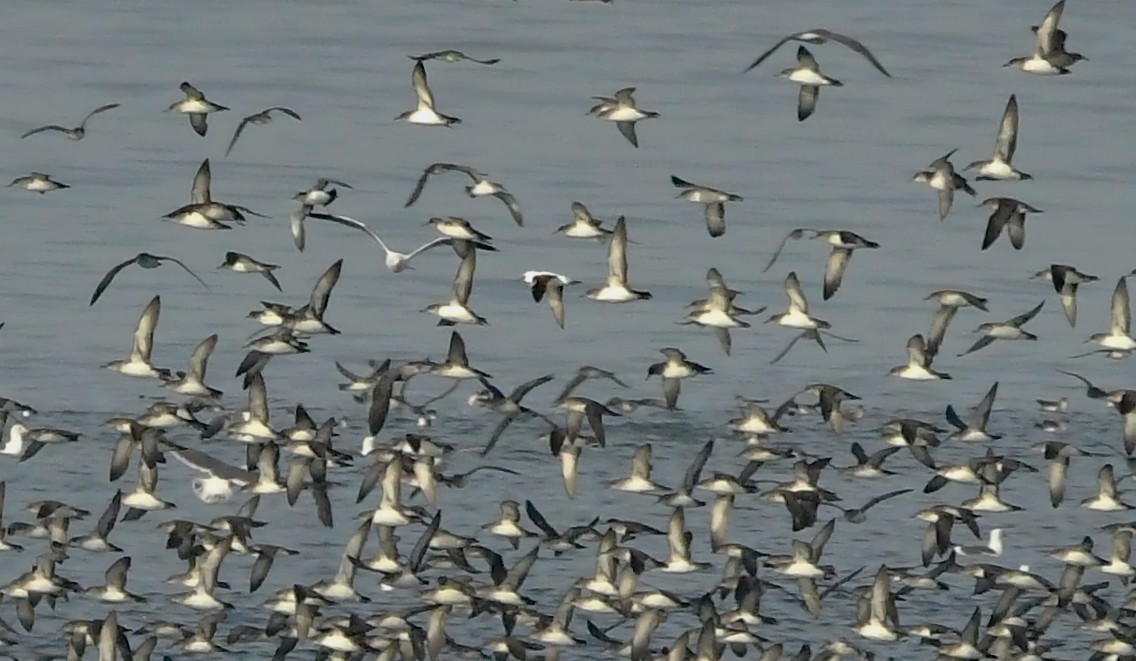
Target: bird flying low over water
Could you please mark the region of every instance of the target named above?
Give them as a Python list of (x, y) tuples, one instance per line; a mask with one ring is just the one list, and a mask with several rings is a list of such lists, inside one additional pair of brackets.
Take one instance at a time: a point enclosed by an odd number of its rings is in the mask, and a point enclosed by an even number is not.
[(595, 96), (591, 98), (600, 102), (589, 109), (588, 114), (602, 120), (615, 122), (618, 130), (633, 147), (638, 148), (639, 144), (636, 131), (636, 124), (642, 120), (660, 117), (658, 112), (639, 109), (633, 96), (636, 90), (635, 86), (619, 89), (612, 97)]
[(783, 45), (791, 41), (797, 41), (816, 45), (820, 45), (832, 41), (841, 44), (864, 57), (881, 73), (889, 78), (892, 76), (862, 43), (850, 37), (823, 28), (819, 28), (790, 34), (784, 37), (750, 64), (744, 71), (748, 72), (758, 66)]
[(211, 113), (230, 110), (229, 108), (207, 100), (202, 92), (188, 82), (182, 82), (179, 87), (185, 96), (183, 100), (171, 104), (167, 110), (188, 115), (191, 126), (198, 135), (204, 137), (208, 131), (207, 116)]
[(156, 269), (164, 262), (169, 261), (175, 263), (200, 283), (208, 290), (208, 285), (182, 262), (176, 258), (151, 254), (146, 252), (142, 252), (131, 258), (116, 265), (107, 272), (97, 285), (88, 305), (93, 306), (120, 271), (131, 265), (136, 265), (144, 269)]
[(78, 127), (69, 128), (58, 125), (47, 125), (32, 129), (21, 135), (21, 139), (40, 133), (48, 131), (54, 131), (62, 133), (69, 139), (73, 141), (77, 141), (81, 140), (85, 137), (86, 133), (85, 127), (88, 120), (95, 115), (120, 107), (120, 103), (111, 103), (96, 108), (88, 113), (83, 119)]

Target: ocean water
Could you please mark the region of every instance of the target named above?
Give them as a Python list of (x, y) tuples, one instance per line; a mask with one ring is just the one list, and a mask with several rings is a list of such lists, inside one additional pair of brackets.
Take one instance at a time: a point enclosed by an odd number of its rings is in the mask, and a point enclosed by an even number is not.
[[(115, 434), (101, 423), (112, 415), (137, 413), (169, 391), (99, 368), (127, 355), (138, 314), (153, 295), (163, 296), (154, 363), (179, 369), (202, 337), (220, 334), (208, 378), (234, 409), (246, 405), (234, 371), (256, 326), (244, 316), (262, 300), (303, 304), (319, 274), (341, 257), (345, 264), (325, 317), (342, 334), (312, 338), (310, 354), (274, 358), (265, 372), (274, 424), (286, 428), (294, 404), (347, 422), (337, 442), (356, 451), (365, 432), (366, 409), (338, 390), (335, 361), (360, 370), (367, 359), (444, 357), (450, 332), (420, 309), (449, 297), (457, 261), (446, 248), (416, 257), (413, 270), (390, 274), (375, 243), (348, 228), (309, 219), (306, 251), (298, 253), (287, 230), (293, 195), (323, 175), (352, 184), (328, 210), (364, 220), (394, 248), (407, 251), (433, 238), (429, 217), (458, 214), (492, 236), (500, 252), (480, 254), (471, 304), (491, 325), (460, 328), (471, 360), (504, 391), (547, 372), (558, 380), (531, 393), (524, 403), (556, 417), (551, 399), (583, 363), (614, 370), (631, 388), (589, 381), (578, 392), (594, 398), (660, 396), (658, 380), (643, 378), (663, 347), (678, 347), (714, 372), (684, 382), (678, 411), (643, 410), (609, 422), (607, 448), (584, 450), (576, 499), (566, 498), (539, 423), (517, 422), (487, 459), (477, 456), (498, 416), (467, 405), (470, 383), (440, 402), (430, 436), (459, 448), (442, 470), (463, 471), (487, 462), (517, 470), (518, 476), (478, 475), (465, 489), (440, 492), (444, 528), (471, 536), (496, 516), (499, 501), (531, 499), (558, 528), (614, 516), (665, 528), (670, 511), (651, 499), (607, 490), (641, 442), (653, 443), (658, 481), (674, 485), (706, 439), (717, 441), (706, 471), (740, 471), (742, 442), (729, 435), (735, 394), (781, 402), (812, 382), (832, 383), (860, 396), (867, 415), (839, 436), (815, 418), (793, 420), (778, 442), (847, 466), (851, 441), (879, 450), (878, 427), (892, 417), (914, 416), (943, 425), (946, 405), (967, 410), (1000, 382), (990, 429), (1003, 437), (989, 446), (1042, 469), (1010, 477), (1001, 494), (1024, 511), (982, 516), (982, 529), (1006, 529), (1005, 566), (1027, 565), (1056, 582), (1062, 565), (1045, 554), (1090, 534), (1106, 557), (1110, 538), (1098, 528), (1127, 517), (1081, 509), (1105, 461), (1125, 475), (1120, 418), (1057, 369), (1079, 372), (1106, 389), (1129, 387), (1133, 363), (1096, 356), (1071, 360), (1090, 333), (1108, 329), (1110, 295), (1118, 278), (1131, 271), (1136, 83), (1123, 1), (1070, 2), (1062, 21), (1071, 49), (1089, 56), (1070, 76), (1038, 78), (1000, 65), (1028, 52), (1048, 2), (715, 3), (466, 0), (419, 2), (12, 3), (0, 28), (0, 149), (5, 177), (45, 171), (72, 188), (40, 196), (15, 187), (2, 190), (5, 214), (0, 260), (0, 393), (40, 410), (30, 424), (79, 430), (81, 443), (46, 449), (24, 465), (0, 455), (0, 478), (7, 483), (6, 523), (26, 519), (25, 504), (50, 497), (92, 510), (92, 520), (71, 525), (81, 535), (119, 486), (105, 481)], [(840, 521), (823, 557), (842, 575), (867, 567), (853, 585), (866, 584), (877, 567), (919, 564), (920, 508), (975, 496), (970, 486), (920, 493), (930, 473), (903, 451), (888, 461), (896, 476), (864, 482), (827, 470), (822, 482), (851, 507), (894, 488), (916, 491), (881, 504), (859, 526)], [(242, 586), (251, 559), (232, 556), (221, 570), (235, 608), (220, 628), (264, 623), (263, 592), (332, 576), (358, 511), (353, 496), (368, 460), (333, 474), (336, 526), (320, 528), (306, 497), (292, 510), (278, 497), (264, 498), (254, 539), (302, 551), (278, 560), (264, 588), (250, 596)], [(119, 525), (110, 538), (133, 558), (129, 587), (150, 601), (117, 609), (131, 628), (157, 616), (193, 624), (200, 615), (167, 602), (166, 576), (182, 569), (153, 527), (170, 517), (205, 521), (240, 504), (206, 505), (192, 496), (190, 469), (172, 461), (161, 469), (159, 493), (179, 507)], [(1008, 95), (1017, 94), (1022, 121), (1014, 164), (1036, 178), (1021, 183), (976, 182), (977, 200), (960, 194), (947, 220), (938, 220), (934, 190), (910, 181), (913, 173), (953, 148), (956, 168), (989, 156)], [(795, 63), (793, 42), (748, 74), (742, 69), (784, 34), (820, 25), (861, 39), (892, 72), (890, 80), (838, 43), (810, 47), (824, 72), (845, 84), (822, 91), (817, 113), (805, 122), (796, 121), (796, 86), (775, 76)], [(607, 306), (582, 297), (606, 276), (606, 245), (554, 235), (577, 200), (607, 222), (627, 218), (631, 286), (653, 292), (651, 301)], [(941, 288), (961, 288), (989, 298), (990, 312), (960, 310), (935, 365), (954, 379), (918, 384), (886, 376), (912, 334), (927, 331), (936, 304), (923, 298)], [(761, 608), (780, 622), (755, 631), (791, 649), (843, 636), (854, 640), (855, 597), (835, 592), (814, 619), (781, 592), (770, 592)], [(1070, 398), (1068, 441), (1107, 455), (1073, 459), (1066, 502), (1054, 511), (1048, 501), (1034, 398)], [(707, 268), (718, 267), (745, 307), (769, 307), (735, 335), (731, 357), (708, 332), (680, 324), (685, 303), (703, 296)], [(160, 220), (186, 201), (195, 170), (211, 158), (214, 197), (269, 215), (228, 231), (202, 232)], [(791, 241), (772, 270), (761, 271), (784, 234), (797, 227), (852, 230), (882, 246), (856, 252), (839, 293), (821, 301), (826, 244)], [(439, 110), (463, 119), (453, 129), (413, 126), (392, 119), (415, 104), (409, 55), (448, 48), (502, 61), (496, 65), (426, 63)], [(763, 320), (787, 305), (782, 283), (796, 271), (817, 316), (857, 343), (799, 344), (780, 364), (768, 364), (793, 333)], [(975, 605), (988, 614), (996, 595), (971, 596), (971, 579), (953, 576), (950, 591), (914, 594), (899, 605), (903, 624), (932, 621), (961, 628)], [(792, 537), (785, 507), (746, 495), (737, 500), (730, 538), (763, 551), (784, 554)], [(402, 207), (422, 169), (437, 161), (472, 165), (508, 186), (526, 215), (519, 229), (497, 199), (468, 199), (460, 173), (433, 177), (417, 205)], [(546, 613), (595, 562), (591, 546), (557, 558), (543, 552), (524, 587)], [(697, 557), (714, 568), (692, 575), (646, 574), (643, 582), (695, 599), (716, 584), (723, 559), (710, 553), (707, 507), (687, 512)], [(63, 622), (103, 616), (108, 608), (78, 594), (52, 611), (40, 606), (35, 631), (11, 635), (20, 650), (63, 651)], [(1025, 249), (1015, 252), (1005, 238), (979, 251), (988, 212), (976, 202), (1009, 194), (1045, 211), (1028, 219)], [(639, 124), (636, 150), (609, 124), (586, 116), (592, 98), (634, 85), (639, 106), (661, 114)], [(670, 175), (739, 193), (745, 200), (727, 206), (725, 237), (707, 236), (700, 206), (677, 199)], [(560, 330), (519, 279), (529, 269), (550, 269), (584, 281), (565, 292), (567, 328)], [(1070, 329), (1051, 285), (1028, 277), (1052, 263), (1070, 264), (1101, 278), (1080, 288), (1078, 325)], [(1028, 326), (1037, 342), (1002, 342), (962, 358), (979, 323), (1009, 319), (1045, 300), (1045, 308)], [(194, 135), (185, 117), (166, 112), (186, 79), (231, 111), (210, 115), (207, 137)], [(109, 268), (141, 251), (179, 258), (208, 282), (208, 290), (175, 266), (123, 270), (96, 305), (87, 306), (93, 287)], [(260, 277), (216, 270), (229, 249), (278, 265), (283, 295)], [(75, 550), (58, 571), (87, 587), (119, 556)], [(1091, 635), (1067, 612), (1043, 640), (1064, 640), (1059, 656), (1084, 659)], [(18, 138), (42, 123), (74, 124), (91, 108), (115, 101), (123, 106), (92, 118), (80, 143), (52, 133)], [(463, 644), (478, 645), (501, 633), (498, 619), (455, 617), (449, 630)], [(223, 152), (241, 117), (280, 104), (304, 117), (248, 127), (228, 159)], [(370, 574), (356, 584), (376, 602), (354, 610), (364, 614), (416, 604), (414, 593), (381, 593)], [(0, 583), (31, 567), (42, 541), (13, 539), (28, 550), (0, 555)], [(169, 437), (239, 463), (243, 446), (177, 430)], [(661, 625), (655, 642), (666, 645), (698, 620), (682, 610)], [(984, 445), (947, 442), (934, 456), (949, 463), (985, 453)], [(926, 647), (858, 641), (879, 654), (922, 659)], [(446, 388), (443, 379), (422, 377), (409, 385), (410, 398), (422, 401)], [(612, 653), (592, 640), (565, 656), (604, 659)], [(383, 436), (415, 431), (412, 420), (395, 412)], [(760, 480), (788, 480), (788, 463), (761, 467)], [(632, 543), (657, 557), (667, 552), (661, 537)], [(513, 560), (521, 555), (484, 533), (478, 539)], [(1115, 604), (1127, 591), (1115, 581), (1101, 594)], [(268, 642), (233, 649), (263, 658)], [(400, 533), (405, 554), (419, 533), (412, 527)], [(572, 631), (587, 639), (581, 612)], [(631, 637), (626, 623), (610, 635)]]

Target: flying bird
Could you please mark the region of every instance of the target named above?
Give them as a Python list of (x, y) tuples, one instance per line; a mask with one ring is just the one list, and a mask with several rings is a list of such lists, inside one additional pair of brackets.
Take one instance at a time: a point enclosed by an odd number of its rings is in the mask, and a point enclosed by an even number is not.
[(19, 137), (22, 139), (38, 133), (49, 131), (56, 131), (62, 133), (69, 139), (73, 141), (77, 141), (82, 140), (85, 136), (85, 126), (88, 120), (95, 115), (119, 107), (120, 103), (111, 103), (99, 107), (93, 110), (86, 115), (78, 127), (73, 128), (69, 128), (57, 125), (46, 125), (28, 131)]
[(815, 112), (819, 94), (820, 87), (827, 86), (841, 87), (843, 83), (820, 72), (819, 65), (813, 55), (804, 46), (800, 46), (797, 53), (798, 67), (792, 67), (782, 70), (778, 77), (800, 84), (798, 99), (797, 120), (802, 121), (807, 119)]
[(207, 115), (214, 112), (227, 111), (229, 108), (212, 102), (206, 99), (203, 93), (188, 82), (182, 82), (179, 87), (186, 97), (182, 100), (174, 103), (169, 106), (168, 110), (188, 115), (191, 126), (198, 135), (204, 137), (208, 131)]
[(659, 113), (639, 109), (633, 97), (636, 87), (628, 87), (619, 90), (611, 97), (596, 96), (591, 98), (600, 102), (592, 107), (587, 114), (602, 120), (615, 122), (618, 130), (635, 148), (639, 147), (635, 126), (640, 120), (659, 117)]
[(263, 125), (270, 123), (272, 120), (272, 113), (275, 111), (289, 116), (297, 120), (301, 120), (300, 115), (291, 109), (284, 107), (271, 107), (255, 114), (244, 117), (239, 124), (232, 137), (225, 151), (225, 157), (227, 158), (245, 128), (248, 124)]
[(860, 42), (852, 38), (823, 28), (819, 28), (791, 34), (784, 37), (772, 47), (763, 53), (744, 70), (747, 72), (758, 66), (783, 45), (791, 41), (797, 41), (817, 45), (821, 45), (831, 41), (841, 44), (864, 57), (878, 70), (890, 79), (891, 75), (865, 46)]
[(154, 269), (160, 267), (164, 261), (169, 261), (178, 265), (200, 283), (208, 290), (210, 289), (205, 282), (182, 262), (176, 258), (151, 254), (143, 252), (115, 266), (107, 272), (97, 285), (88, 305), (93, 306), (120, 271), (133, 264), (145, 269)]

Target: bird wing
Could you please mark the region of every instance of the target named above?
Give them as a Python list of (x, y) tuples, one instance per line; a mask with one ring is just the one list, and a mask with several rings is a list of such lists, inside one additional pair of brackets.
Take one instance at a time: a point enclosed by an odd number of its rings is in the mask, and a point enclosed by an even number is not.
[(609, 248), (608, 268), (609, 266), (608, 283), (620, 283), (626, 287), (627, 279), (627, 260), (626, 256), (627, 244), (627, 231), (624, 217), (620, 216), (616, 222)]
[[(890, 78), (891, 74), (887, 71), (871, 52), (860, 42), (845, 35), (825, 30), (823, 34), (825, 37), (843, 45), (866, 58), (873, 66), (883, 74)], [(819, 29), (816, 33), (822, 33)]]
[(70, 129), (57, 125), (46, 125), (31, 130), (21, 135), (21, 139), (25, 138), (38, 133), (49, 131), (69, 132)]
[(762, 54), (746, 68), (744, 72), (748, 72), (758, 66), (782, 46), (789, 41), (797, 39), (802, 33), (795, 33), (784, 37)]
[(251, 117), (256, 117), (252, 116), (243, 118), (236, 129), (225, 151), (225, 157), (227, 158), (243, 131), (250, 121)]
[(345, 226), (354, 228), (367, 234), (373, 239), (382, 247), (384, 251), (389, 251), (389, 249), (380, 237), (374, 232), (363, 222), (349, 217), (330, 214), (318, 213), (308, 213), (308, 217), (334, 222)]
[(95, 115), (119, 107), (120, 103), (111, 103), (99, 107), (91, 111), (85, 116), (80, 124), (80, 128), (84, 128), (88, 120)]
[(432, 109), (434, 106), (434, 99), (431, 90), (429, 89), (424, 65), (422, 61), (417, 61), (412, 72), (412, 85), (418, 98), (419, 107), (427, 107)]
[(827, 261), (824, 277), (823, 297), (826, 301), (833, 296), (841, 285), (844, 274), (853, 252), (851, 249), (843, 248), (834, 248), (831, 253)]
[(783, 249), (789, 240), (796, 240), (802, 238), (805, 232), (810, 230), (806, 228), (797, 228), (788, 233), (781, 241), (767, 265), (764, 267), (762, 272), (767, 272), (777, 260)]
[(1040, 311), (1046, 302), (1044, 300), (1029, 311), (1013, 318), (1008, 321), (1008, 324), (1019, 328), (1034, 318)]
[(425, 169), (417, 181), (415, 187), (404, 205), (404, 208), (413, 205), (420, 197), (429, 178), (432, 173), (433, 165)]
[(523, 225), (523, 217), (520, 207), (515, 198), (512, 194), (505, 192), (501, 192), (494, 195), (506, 205), (513, 219), (519, 227)]
[(1005, 108), (996, 138), (994, 154), (1006, 162), (1010, 162), (1016, 149), (1019, 118), (1019, 113), (1016, 95), (1012, 94), (1009, 99)]
[(454, 295), (456, 300), (462, 305), (467, 305), (472, 291), (474, 275), (476, 267), (476, 250), (470, 250), (462, 260), (457, 271), (454, 283)]
[(519, 386), (509, 395), (509, 399), (518, 404), (529, 392), (537, 387), (554, 379), (555, 375), (549, 374), (529, 381)]
[(342, 258), (327, 269), (317, 282), (311, 294), (309, 302), (309, 310), (318, 317), (322, 317), (326, 308), (330, 294), (337, 283), (340, 276), (343, 263)]
[(1111, 330), (1115, 333), (1122, 333), (1129, 336), (1131, 322), (1130, 299), (1125, 277), (1121, 277), (1118, 282), (1112, 296), (1111, 303)]
[(134, 334), (131, 358), (149, 363), (153, 346), (153, 335), (159, 319), (161, 302), (160, 296), (155, 296), (144, 310), (140, 318)]
[(119, 272), (128, 266), (137, 262), (138, 257), (135, 256), (115, 266), (107, 272), (97, 285), (88, 305), (93, 306), (95, 302), (99, 299), (111, 282)]
[(1045, 56), (1053, 51), (1056, 41), (1056, 36), (1058, 24), (1062, 16), (1065, 4), (1065, 0), (1059, 0), (1047, 13), (1036, 31), (1035, 55)]
[(211, 202), (211, 169), (208, 157), (203, 162), (196, 173), (192, 184), (191, 191), (190, 204), (206, 204)]
[(215, 348), (218, 340), (218, 334), (213, 334), (200, 342), (196, 347), (190, 356), (188, 370), (188, 375), (197, 379), (203, 381), (205, 377), (207, 362)]
[(157, 259), (164, 261), (170, 261), (176, 264), (193, 277), (208, 290), (210, 290), (209, 286), (195, 273), (190, 269), (181, 261), (177, 258), (165, 256), (157, 256)]

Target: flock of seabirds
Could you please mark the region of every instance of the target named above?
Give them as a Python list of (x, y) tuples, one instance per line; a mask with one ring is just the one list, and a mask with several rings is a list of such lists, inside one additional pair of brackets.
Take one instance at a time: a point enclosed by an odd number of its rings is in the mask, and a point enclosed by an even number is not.
[[(344, 260), (331, 264), (301, 307), (268, 302), (248, 316), (268, 329), (250, 342), (236, 373), (247, 392), (247, 410), (236, 411), (205, 378), (218, 335), (209, 335), (193, 350), (185, 372), (155, 366), (151, 357), (163, 299), (155, 295), (140, 315), (129, 354), (104, 366), (129, 377), (154, 380), (173, 394), (142, 412), (106, 422), (121, 436), (108, 454), (110, 500), (101, 511), (62, 501), (5, 502), (5, 480), (0, 487), (0, 655), (18, 659), (143, 659), (202, 654), (346, 659), (613, 658), (714, 661), (732, 655), (765, 661), (852, 658), (1135, 659), (1132, 596), (1121, 591), (1136, 574), (1129, 554), (1136, 525), (1122, 518), (1133, 507), (1117, 489), (1136, 447), (1136, 390), (1103, 389), (1074, 373), (1091, 401), (1115, 418), (1115, 440), (1080, 446), (1053, 437), (1036, 445), (1036, 462), (1001, 454), (987, 425), (999, 388), (995, 382), (970, 416), (947, 407), (948, 428), (912, 417), (883, 423), (881, 450), (850, 447), (854, 463), (840, 468), (783, 438), (811, 415), (838, 434), (865, 414), (855, 395), (831, 384), (814, 383), (779, 405), (741, 398), (729, 429), (744, 441), (730, 472), (704, 470), (716, 443), (690, 444), (681, 484), (654, 482), (651, 443), (636, 448), (628, 475), (608, 487), (657, 502), (658, 520), (636, 521), (582, 514), (578, 520), (547, 521), (535, 500), (500, 502), (500, 517), (476, 526), (443, 517), (446, 502), (472, 481), (508, 483), (512, 469), (485, 463), (461, 473), (450, 470), (451, 454), (462, 450), (435, 437), (433, 404), (467, 382), (477, 386), (467, 402), (499, 413), (500, 421), (477, 453), (488, 455), (514, 422), (536, 421), (561, 469), (564, 494), (538, 494), (571, 505), (583, 455), (602, 455), (611, 436), (604, 426), (641, 408), (676, 409), (683, 380), (711, 372), (672, 347), (646, 373), (661, 380), (662, 398), (593, 400), (579, 393), (593, 380), (629, 388), (618, 374), (583, 365), (545, 412), (521, 402), (555, 377), (550, 373), (506, 392), (468, 353), (459, 325), (487, 325), (470, 303), (478, 252), (496, 252), (492, 238), (458, 216), (429, 220), (440, 236), (408, 253), (396, 252), (366, 223), (328, 210), (347, 183), (324, 179), (300, 194), (289, 226), (299, 251), (312, 224), (344, 226), (377, 242), (388, 271), (402, 274), (426, 250), (454, 250), (458, 265), (451, 296), (424, 309), (453, 329), (445, 360), (374, 361), (360, 373), (337, 363), (347, 391), (367, 408), (366, 437), (357, 451), (337, 419), (315, 419), (299, 404), (290, 413), (291, 427), (270, 418), (265, 376), (268, 363), (308, 350), (313, 337), (338, 333), (326, 312)], [(907, 565), (870, 564), (839, 572), (823, 555), (831, 536), (867, 520), (874, 506), (913, 491), (885, 489), (862, 505), (847, 502), (821, 484), (827, 473), (885, 482), (901, 451), (927, 476), (924, 494), (943, 493), (942, 502), (916, 513), (924, 531)], [(1004, 547), (998, 514), (1023, 509), (999, 495), (1006, 480), (1046, 480), (1052, 508), (1117, 512), (1120, 518), (1049, 554), (1052, 564), (1038, 570), (999, 564)], [(913, 177), (937, 192), (940, 219), (949, 215), (955, 193), (977, 194), (967, 179), (1017, 181), (1032, 179), (1013, 164), (1020, 107), (1010, 95), (989, 157), (957, 171), (948, 152)], [(315, 518), (297, 511), (290, 525), (323, 525), (340, 561), (324, 575), (281, 586), (268, 580), (273, 566), (294, 563), (297, 553), (256, 514), (261, 498), (279, 498), (299, 509), (312, 502)], [(825, 57), (859, 54), (884, 76), (891, 74), (863, 43), (837, 32), (815, 29), (787, 35), (752, 63), (752, 70), (789, 42), (798, 44), (796, 64), (780, 75), (799, 85), (798, 120), (816, 113), (820, 88), (842, 84), (822, 72), (810, 48), (835, 43)], [(609, 229), (578, 202), (562, 235), (607, 243), (608, 277), (585, 297), (607, 304), (636, 304), (652, 295), (635, 288), (628, 267), (629, 227), (622, 216)], [(39, 425), (33, 406), (1, 398), (0, 474), (81, 440), (80, 433)], [(176, 593), (140, 596), (127, 587), (132, 560), (114, 541), (121, 527), (158, 525), (168, 552), (188, 568), (169, 579)], [(944, 290), (927, 296), (939, 304), (927, 334), (912, 335), (894, 377), (915, 380), (949, 379), (932, 366), (956, 313), (964, 307), (987, 311), (987, 299), (966, 291)], [(709, 269), (707, 297), (690, 304), (684, 322), (711, 331), (729, 355), (732, 331), (764, 311), (742, 308), (719, 270)], [(1006, 64), (1032, 75), (1066, 75), (1085, 57), (1066, 49), (1061, 0), (1033, 28), (1033, 51)], [(169, 221), (203, 230), (228, 229), (259, 213), (212, 197), (208, 159), (194, 177), (190, 202), (165, 216)], [(790, 239), (821, 239), (831, 246), (821, 290), (825, 301), (837, 295), (853, 252), (880, 246), (850, 231), (800, 228), (785, 237), (764, 270), (772, 268)], [(398, 118), (419, 126), (452, 126), (461, 120), (442, 113), (427, 82), (426, 67), (465, 60), (488, 67), (498, 62), (447, 50), (413, 57), (411, 81), (418, 103)], [(767, 319), (795, 333), (777, 361), (802, 339), (826, 349), (825, 337), (848, 341), (812, 314), (798, 275), (790, 271), (784, 281), (788, 307)], [(464, 175), (468, 197), (495, 197), (519, 227), (522, 207), (503, 185), (471, 166), (437, 162), (425, 169), (405, 204), (412, 207), (433, 180)], [(173, 461), (194, 470), (193, 492), (208, 504), (242, 503), (209, 521), (180, 520), (159, 479)], [(589, 112), (638, 148), (637, 124), (659, 116), (638, 107), (632, 86), (598, 98)], [(1115, 286), (1108, 330), (1091, 335), (1098, 352), (1120, 360), (1135, 350), (1125, 275)], [(563, 581), (553, 598), (526, 595), (525, 577), (565, 554), (595, 555), (595, 572)], [(1040, 210), (1013, 197), (983, 201), (992, 210), (981, 249), (988, 249), (1005, 231), (1014, 249), (1023, 248), (1025, 219)], [(738, 539), (729, 528), (736, 503), (747, 517), (759, 506), (788, 517), (795, 538)], [(710, 237), (725, 234), (725, 206), (741, 196), (673, 176), (680, 197), (703, 207)], [(533, 270), (522, 275), (536, 302), (547, 302), (557, 326), (567, 324), (566, 292), (581, 282), (559, 273)], [(202, 137), (223, 107), (186, 81), (171, 107)], [(1058, 263), (1035, 276), (1051, 282), (1070, 325), (1076, 326), (1076, 289), (1098, 277)], [(969, 354), (998, 341), (1037, 339), (1025, 328), (1045, 302), (1008, 320), (983, 323)], [(206, 283), (176, 257), (143, 252), (109, 270), (89, 299), (93, 306), (125, 269), (176, 265), (204, 287)], [(1099, 456), (1098, 493), (1080, 503), (1064, 502), (1068, 468)], [(951, 606), (934, 622), (903, 619), (904, 602), (949, 589)], [(81, 585), (67, 576), (70, 559), (94, 552), (107, 557), (104, 585)], [(302, 120), (292, 108), (273, 107), (240, 119), (224, 154), (228, 156), (245, 132), (279, 118)], [(21, 137), (84, 139), (90, 119), (119, 107), (109, 103), (90, 112), (77, 127), (39, 126)], [(221, 267), (262, 276), (280, 291), (273, 264), (230, 251)], [(422, 404), (407, 396), (407, 383), (428, 375), (452, 381), (452, 388)], [(1045, 432), (1063, 432), (1070, 402), (1038, 400)], [(31, 173), (10, 184), (42, 195), (69, 187), (45, 173)], [(351, 489), (369, 509), (359, 518), (332, 509), (330, 491)], [(788, 635), (769, 612), (771, 603), (817, 625)], [(977, 443), (971, 459), (953, 465), (938, 458), (940, 444)], [(704, 574), (697, 592), (664, 590), (667, 574)], [(75, 599), (103, 602), (103, 617), (63, 619)], [(419, 428), (412, 434), (383, 434), (389, 418), (408, 414)], [(852, 604), (854, 621), (836, 622), (828, 614), (834, 601)], [(1070, 627), (1095, 632), (1088, 645), (1065, 641)], [(244, 461), (227, 462), (227, 448), (244, 446)], [(479, 623), (458, 633), (447, 624), (460, 618)], [(266, 583), (278, 586), (260, 601), (239, 592), (257, 593)], [(705, 506), (709, 528), (686, 519)], [(958, 503), (963, 488), (977, 494)]]

